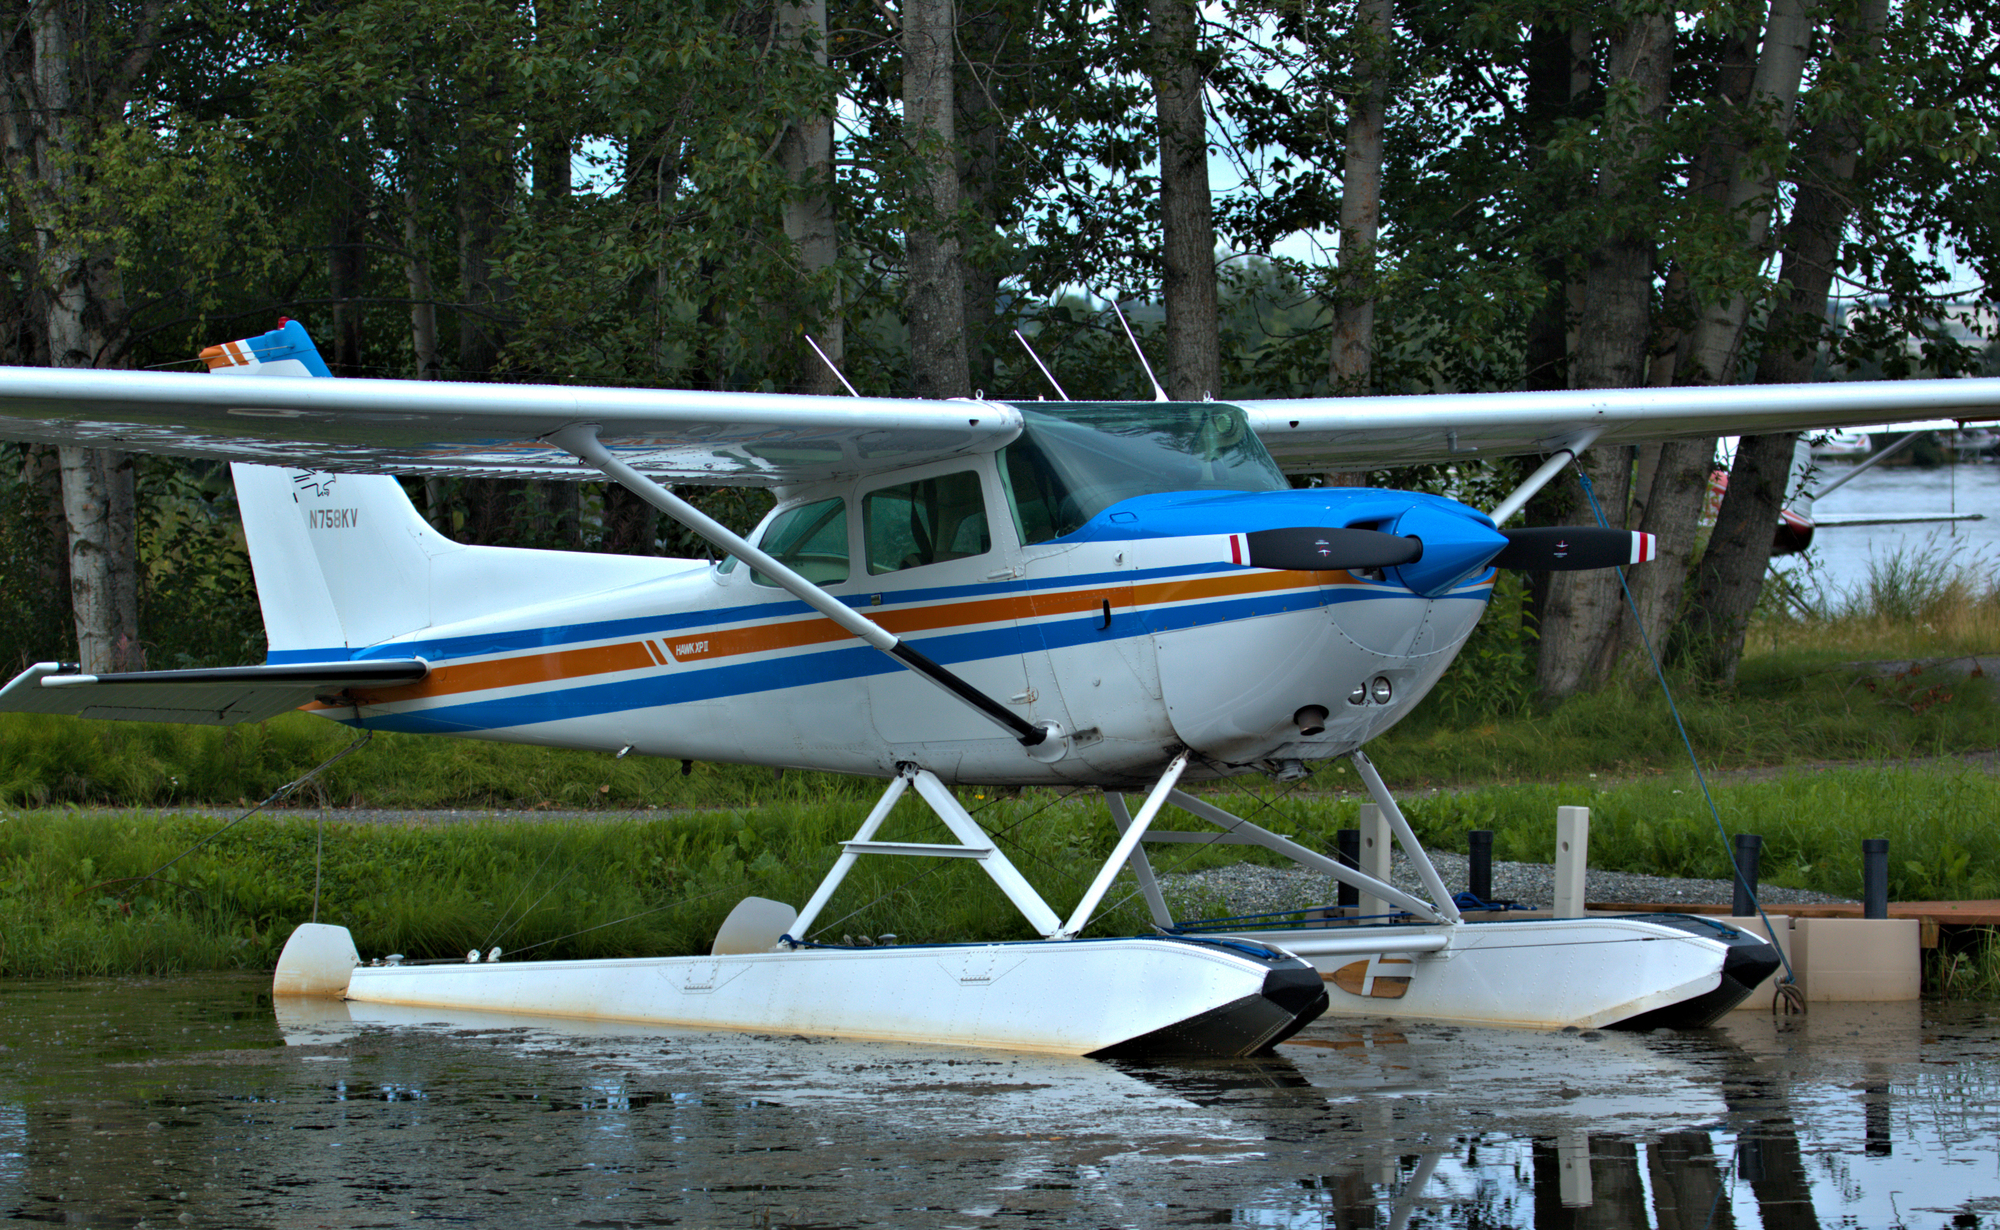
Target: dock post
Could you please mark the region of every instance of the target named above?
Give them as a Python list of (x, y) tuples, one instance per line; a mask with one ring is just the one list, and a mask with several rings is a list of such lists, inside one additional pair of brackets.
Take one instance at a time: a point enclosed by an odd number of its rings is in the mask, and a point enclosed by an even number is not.
[(1481, 902), (1489, 902), (1492, 897), (1491, 877), (1494, 834), (1492, 830), (1471, 830), (1468, 835), (1469, 870), (1467, 891)]
[[(1360, 868), (1360, 851), (1361, 831), (1357, 828), (1337, 830), (1336, 859), (1341, 866), (1356, 870)], [(1342, 881), (1338, 886), (1337, 905), (1343, 909), (1358, 910), (1360, 898), (1358, 888)]]
[(1732, 915), (1739, 917), (1753, 916), (1757, 910), (1755, 897), (1760, 870), (1761, 835), (1738, 833), (1734, 839), (1734, 863), (1736, 870), (1733, 890)]
[(1585, 914), (1589, 819), (1589, 807), (1562, 806), (1557, 809), (1557, 843), (1552, 916), (1556, 918), (1580, 918)]
[[(1371, 803), (1361, 805), (1359, 812), (1359, 871), (1387, 883), (1392, 879), (1392, 845), (1389, 825), (1379, 806)], [(1359, 913), (1363, 916), (1388, 914), (1393, 908), (1387, 901), (1365, 894), (1359, 897)]]
[(1887, 919), (1887, 891), (1888, 851), (1888, 839), (1874, 838), (1862, 841), (1864, 919)]

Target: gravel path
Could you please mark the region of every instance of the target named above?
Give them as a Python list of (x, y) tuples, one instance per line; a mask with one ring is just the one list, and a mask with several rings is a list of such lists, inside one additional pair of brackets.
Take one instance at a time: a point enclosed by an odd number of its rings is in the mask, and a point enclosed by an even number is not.
[[(1245, 863), (1206, 871), (1161, 877), (1163, 891), (1176, 908), (1204, 914), (1232, 915), (1298, 909), (1336, 902), (1338, 885), (1330, 877), (1308, 870)], [(1596, 902), (1726, 904), (1732, 900), (1732, 884), (1725, 880), (1692, 880), (1592, 869), (1586, 871), (1586, 899)], [(1494, 898), (1542, 908), (1552, 904), (1555, 869), (1547, 865), (1495, 862), (1491, 870)], [(1845, 902), (1849, 898), (1761, 885), (1758, 900), (1767, 907), (1788, 904)], [(1467, 855), (1433, 852), (1431, 858), (1447, 888), (1461, 892), (1469, 881)], [(1407, 858), (1399, 852), (1394, 855), (1392, 883), (1423, 897), (1422, 886)]]

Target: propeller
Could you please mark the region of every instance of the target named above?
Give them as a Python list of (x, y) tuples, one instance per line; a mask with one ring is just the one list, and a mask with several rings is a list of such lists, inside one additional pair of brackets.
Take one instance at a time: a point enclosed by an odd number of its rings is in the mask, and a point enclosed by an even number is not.
[(1414, 562), (1423, 555), (1423, 544), (1416, 538), (1357, 528), (1287, 527), (1247, 532), (1248, 564), (1260, 568), (1301, 571), (1358, 570), (1394, 566)]
[(1530, 571), (1569, 571), (1623, 566), (1652, 560), (1656, 554), (1656, 536), (1649, 533), (1592, 527), (1560, 526), (1502, 530), (1508, 544), (1490, 561), (1494, 567)]

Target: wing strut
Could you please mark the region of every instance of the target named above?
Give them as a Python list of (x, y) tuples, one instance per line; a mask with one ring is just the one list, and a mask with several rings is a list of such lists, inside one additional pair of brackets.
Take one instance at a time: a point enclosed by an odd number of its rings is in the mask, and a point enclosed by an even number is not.
[(1593, 442), (1603, 430), (1603, 426), (1594, 426), (1585, 429), (1564, 442), (1499, 505), (1490, 514), (1496, 529), (1517, 514), (1535, 494)]
[(1006, 730), (1038, 759), (1053, 762), (1067, 752), (1066, 740), (1059, 724), (1050, 721), (1034, 725), (828, 593), (617, 458), (599, 442), (596, 425), (572, 425), (545, 438), (598, 469), (717, 548), (735, 556), (840, 627), (939, 686)]

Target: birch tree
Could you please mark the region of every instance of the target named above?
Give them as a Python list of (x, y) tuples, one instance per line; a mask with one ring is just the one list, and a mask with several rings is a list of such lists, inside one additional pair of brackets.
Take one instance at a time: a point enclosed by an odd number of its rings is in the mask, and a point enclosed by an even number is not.
[[(115, 367), (122, 357), (127, 314), (114, 218), (106, 217), (92, 190), (92, 157), (103, 127), (120, 125), (134, 85), (151, 60), (160, 28), (163, 0), (150, 0), (137, 11), (119, 11), (107, 4), (34, 0), (0, 8), (12, 34), (0, 53), (9, 98), (0, 145), (5, 154), (9, 195), (18, 201), (33, 237), (33, 274), (47, 361), (57, 367)], [(80, 659), (86, 672), (142, 667), (145, 658), (138, 629), (138, 568), (131, 459), (114, 451), (65, 446), (59, 453), (67, 528), (70, 590)]]
[[(1751, 309), (1761, 298), (1778, 183), (1788, 159), (1794, 113), (1811, 37), (1810, 12), (1806, 0), (1771, 0), (1746, 90), (1731, 89), (1729, 65), (1711, 109), (1713, 127), (1685, 195), (1692, 201), (1713, 203), (1717, 228), (1724, 237), (1717, 269), (1682, 274), (1677, 283), (1686, 320), (1670, 348), (1654, 356), (1652, 384), (1705, 385), (1733, 383), (1744, 347)], [(1625, 659), (1631, 672), (1649, 671), (1645, 645), (1663, 651), (1670, 624), (1677, 618), (1717, 445), (1713, 436), (1670, 441), (1649, 450), (1651, 471), (1638, 528), (1657, 536), (1658, 554), (1647, 568), (1634, 570), (1629, 580), (1633, 604), (1615, 630), (1609, 652)]]

